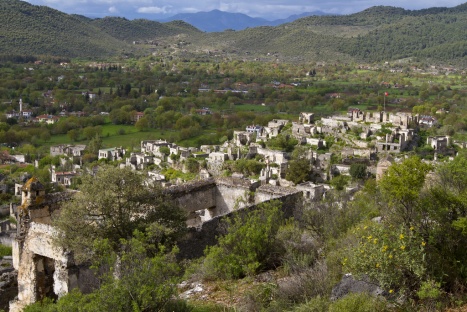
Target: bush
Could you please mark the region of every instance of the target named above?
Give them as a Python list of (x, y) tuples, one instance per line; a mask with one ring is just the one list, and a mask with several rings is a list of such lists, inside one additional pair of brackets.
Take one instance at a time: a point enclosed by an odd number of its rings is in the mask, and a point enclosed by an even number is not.
[(333, 186), (336, 190), (341, 191), (347, 186), (350, 179), (350, 177), (342, 175), (339, 175), (335, 177), (330, 181), (331, 186)]
[(252, 211), (245, 215), (238, 211), (232, 219), (227, 219), (228, 233), (219, 238), (217, 245), (209, 247), (205, 250), (205, 257), (203, 265), (204, 275), (205, 279), (223, 279), (240, 278), (257, 273), (263, 269), (270, 267), (274, 259), (276, 247), (275, 240), (276, 235), (282, 222), (281, 202), (277, 201), (273, 201), (268, 203), (264, 203), (258, 206), (256, 210)]
[(249, 160), (247, 159), (238, 159), (240, 160), (232, 161), (228, 161), (224, 163), (224, 168), (225, 170), (229, 170), (231, 172), (238, 172), (248, 176), (252, 175), (256, 175), (260, 174), (261, 170), (264, 168), (265, 164), (254, 159)]
[(341, 299), (337, 301), (332, 303), (329, 307), (329, 312), (343, 312), (341, 311), (350, 312), (372, 312), (376, 311), (380, 312), (384, 311), (388, 311), (387, 303), (383, 299), (375, 298), (368, 294), (362, 293), (354, 293), (348, 295)]
[(355, 236), (359, 239), (359, 244), (350, 249), (348, 258), (343, 259), (342, 265), (348, 268), (353, 274), (366, 274), (372, 279), (379, 282), (380, 286), (390, 293), (397, 291), (403, 293), (408, 293), (418, 288), (426, 273), (425, 250), (426, 242), (416, 234), (413, 228), (407, 229), (403, 226), (397, 228), (391, 225), (380, 224), (372, 222), (367, 222), (355, 228), (353, 232)]
[(298, 184), (305, 181), (308, 181), (310, 177), (310, 168), (311, 170), (310, 162), (308, 159), (304, 158), (300, 158), (300, 159), (293, 160), (289, 162), (289, 167), (286, 174), (286, 179), (293, 182), (294, 184)]
[(349, 173), (353, 180), (357, 180), (364, 179), (366, 176), (367, 178), (367, 166), (363, 164), (355, 163), (356, 164), (352, 164), (350, 167)]
[(191, 173), (198, 173), (199, 171), (200, 165), (198, 161), (196, 159), (192, 158), (188, 158), (186, 161), (185, 166), (186, 170)]
[(11, 256), (12, 254), (12, 247), (7, 246), (3, 245), (0, 244), (0, 258), (3, 258), (5, 256)]
[(320, 296), (316, 296), (318, 297), (313, 298), (306, 303), (298, 306), (291, 310), (293, 312), (327, 312), (329, 309), (330, 304), (329, 300)]

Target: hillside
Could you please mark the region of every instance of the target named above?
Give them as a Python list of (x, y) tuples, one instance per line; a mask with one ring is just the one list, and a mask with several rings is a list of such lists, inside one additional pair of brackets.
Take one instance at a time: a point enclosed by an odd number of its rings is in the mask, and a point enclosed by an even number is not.
[(2, 20), (2, 25), (0, 28), (0, 54), (48, 54), (73, 57), (80, 56), (107, 56), (113, 54), (113, 51), (121, 51), (126, 48), (120, 41), (102, 32), (97, 28), (87, 23), (85, 19), (60, 12), (44, 6), (37, 6), (31, 5), (25, 2), (13, 0), (0, 1), (0, 20)]
[(13, 0), (5, 0), (0, 2), (0, 19), (2, 23), (0, 30), (0, 54), (47, 55), (74, 57), (105, 57), (125, 54), (134, 50), (135, 48), (127, 43), (137, 40), (152, 40), (160, 36), (171, 36), (182, 33), (197, 32), (195, 28), (185, 23), (177, 22), (163, 24), (146, 20), (138, 20), (130, 21), (123, 18), (107, 18), (94, 20), (83, 16), (66, 14), (44, 6), (35, 6), (23, 1)]
[(466, 64), (467, 26), (466, 4), (451, 8), (436, 8), (414, 11), (391, 7), (374, 7), (355, 14), (344, 16), (315, 16), (302, 18), (292, 23), (282, 25), (275, 27), (264, 27), (235, 32), (227, 32), (206, 36), (201, 40), (197, 40), (197, 45), (214, 46), (216, 43), (224, 49), (241, 53), (246, 51), (251, 55), (261, 55), (272, 52), (283, 59), (294, 60), (323, 61), (365, 61), (370, 62), (392, 60), (409, 57), (429, 58), (435, 61), (462, 64)]
[[(134, 41), (164, 41), (160, 48), (151, 47), (151, 52), (170, 46), (175, 46), (184, 38), (183, 54), (193, 57), (202, 52), (204, 58), (207, 51), (222, 51), (232, 58), (271, 59), (300, 62), (321, 61), (368, 62), (385, 61), (409, 58), (429, 59), (437, 62), (463, 65), (467, 64), (466, 54), (467, 48), (467, 3), (451, 8), (433, 8), (415, 11), (385, 6), (373, 7), (355, 14), (343, 16), (313, 16), (301, 18), (293, 22), (275, 26), (254, 27), (239, 31), (229, 31), (206, 33), (183, 21), (174, 21), (163, 23), (141, 19), (133, 20), (116, 17), (93, 19), (82, 16), (66, 14), (43, 6), (34, 6), (18, 0), (8, 0), (0, 2), (0, 18), (4, 21), (0, 29), (0, 54), (44, 55), (97, 58), (134, 53), (137, 48), (141, 54), (149, 53), (145, 45), (132, 45)], [(178, 53), (176, 49), (167, 53)]]
[(116, 17), (106, 17), (106, 18), (91, 20), (90, 24), (98, 28), (102, 31), (111, 36), (120, 40), (127, 42), (142, 40), (153, 40), (159, 37), (173, 36), (182, 33), (189, 33), (187, 34), (195, 33), (200, 31), (191, 25), (180, 21), (168, 23), (162, 23), (143, 19), (131, 20), (131, 21), (124, 18)]

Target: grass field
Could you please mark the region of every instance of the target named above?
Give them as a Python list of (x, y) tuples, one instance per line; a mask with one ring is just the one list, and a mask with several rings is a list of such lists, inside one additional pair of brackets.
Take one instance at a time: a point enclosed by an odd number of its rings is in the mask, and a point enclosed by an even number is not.
[[(144, 140), (148, 140), (168, 138), (176, 136), (178, 132), (172, 131), (167, 131), (152, 129), (148, 131), (140, 132), (132, 125), (119, 125), (107, 124), (102, 126), (102, 139), (104, 147), (135, 147), (140, 145), (140, 141)], [(87, 144), (89, 140), (82, 139), (73, 143), (67, 135), (53, 135), (50, 140), (41, 144), (44, 146), (50, 146), (62, 144)]]
[(257, 104), (235, 104), (234, 106), (234, 110), (238, 112), (243, 111), (249, 111), (257, 113), (258, 112), (264, 112), (269, 113), (270, 111), (270, 107)]

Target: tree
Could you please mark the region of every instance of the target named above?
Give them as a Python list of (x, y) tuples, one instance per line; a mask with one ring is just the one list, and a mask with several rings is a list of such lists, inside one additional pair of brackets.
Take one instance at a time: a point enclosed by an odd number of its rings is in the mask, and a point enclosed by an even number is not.
[(336, 190), (341, 191), (347, 186), (350, 179), (350, 177), (342, 175), (337, 175), (339, 176), (335, 176), (330, 182), (331, 186), (333, 186)]
[[(83, 294), (76, 289), (59, 299), (56, 304), (46, 300), (26, 307), (25, 312), (39, 311), (44, 312), (67, 311), (80, 311), (84, 312), (99, 311), (173, 311), (178, 310), (171, 305), (177, 294), (177, 285), (180, 281), (180, 268), (175, 257), (178, 249), (167, 250), (163, 247), (157, 248), (152, 241), (153, 233), (144, 234), (135, 230), (133, 238), (120, 240), (122, 248), (125, 252), (120, 255), (115, 253), (106, 239), (96, 241), (96, 252), (94, 256), (94, 267), (106, 269), (105, 271), (101, 270), (101, 287), (88, 294)], [(148, 252), (148, 249), (154, 252)]]
[(94, 126), (96, 127), (90, 126), (86, 127), (82, 130), (83, 136), (88, 140), (94, 139), (92, 138), (98, 136), (102, 133), (102, 128), (99, 126)]
[(97, 134), (89, 141), (89, 143), (86, 148), (89, 153), (97, 156), (99, 152), (99, 148), (100, 150), (102, 147), (102, 141), (101, 137)]
[(110, 266), (111, 270), (103, 277), (104, 281), (99, 290), (95, 291), (94, 304), (100, 308), (93, 310), (118, 311), (162, 311), (167, 304), (177, 295), (177, 285), (180, 281), (180, 267), (176, 260), (177, 247), (169, 251), (163, 246), (154, 245), (153, 233), (144, 234), (135, 230), (133, 239), (121, 239), (122, 250), (126, 251), (120, 255), (116, 254), (106, 240), (100, 241), (97, 258), (101, 263), (97, 266), (104, 267)]
[(364, 164), (355, 163), (350, 166), (349, 173), (353, 180), (359, 180), (363, 179), (367, 177), (367, 166)]
[(149, 128), (150, 127), (148, 118), (147, 117), (143, 117), (137, 121), (135, 125), (135, 126), (139, 131), (144, 132), (142, 131), (147, 131)]
[(198, 173), (199, 171), (199, 167), (200, 167), (199, 163), (196, 159), (192, 158), (188, 158), (186, 161), (185, 166), (186, 170), (191, 173)]
[(388, 207), (387, 212), (390, 216), (396, 220), (395, 224), (402, 222), (409, 227), (419, 216), (418, 210), (423, 208), (420, 205), (420, 193), (425, 183), (425, 178), (427, 174), (433, 167), (423, 162), (417, 157), (411, 157), (398, 164), (393, 164), (385, 173), (383, 177), (379, 182), (379, 188), (384, 199), (387, 203)]
[(50, 140), (51, 136), (50, 132), (46, 129), (45, 129), (41, 132), (40, 136), (41, 140), (45, 141), (43, 142), (48, 142)]
[(166, 197), (158, 187), (146, 185), (143, 176), (128, 169), (120, 169), (103, 165), (95, 176), (87, 175), (83, 176), (80, 190), (71, 201), (64, 204), (59, 217), (55, 222), (60, 232), (57, 242), (64, 247), (73, 251), (78, 261), (85, 260), (90, 256), (90, 252), (94, 249), (94, 243), (99, 239), (108, 239), (110, 245), (114, 251), (118, 252), (121, 245), (121, 239), (130, 239), (135, 230), (145, 233), (151, 226), (158, 225), (158, 231), (165, 234), (160, 236), (159, 243), (166, 245), (171, 245), (185, 227), (185, 214)]
[(289, 166), (286, 175), (286, 179), (296, 184), (309, 180), (310, 174), (310, 168), (311, 170), (310, 162), (308, 159), (304, 158), (298, 158), (300, 159), (293, 160), (289, 162)]
[(214, 279), (221, 278), (239, 278), (257, 273), (270, 265), (277, 251), (276, 235), (283, 222), (282, 216), (281, 203), (278, 201), (273, 201), (269, 203), (263, 203), (255, 210), (243, 216), (239, 211), (232, 220), (227, 219), (228, 233), (224, 236), (220, 237), (217, 245), (207, 248), (205, 252), (206, 256), (203, 264), (206, 277)]
[(77, 129), (72, 129), (67, 132), (67, 134), (68, 138), (73, 142), (74, 142), (78, 140), (80, 135), (80, 131)]

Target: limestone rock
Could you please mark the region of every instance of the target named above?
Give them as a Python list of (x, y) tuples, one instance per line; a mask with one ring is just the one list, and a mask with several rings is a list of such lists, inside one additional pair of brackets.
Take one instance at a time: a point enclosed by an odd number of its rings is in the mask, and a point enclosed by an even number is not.
[(373, 296), (381, 296), (385, 294), (384, 290), (377, 285), (376, 283), (372, 282), (369, 278), (365, 276), (360, 279), (356, 279), (350, 274), (346, 274), (342, 279), (337, 285), (333, 287), (331, 295), (331, 300), (337, 300), (345, 296), (350, 293), (367, 293)]

